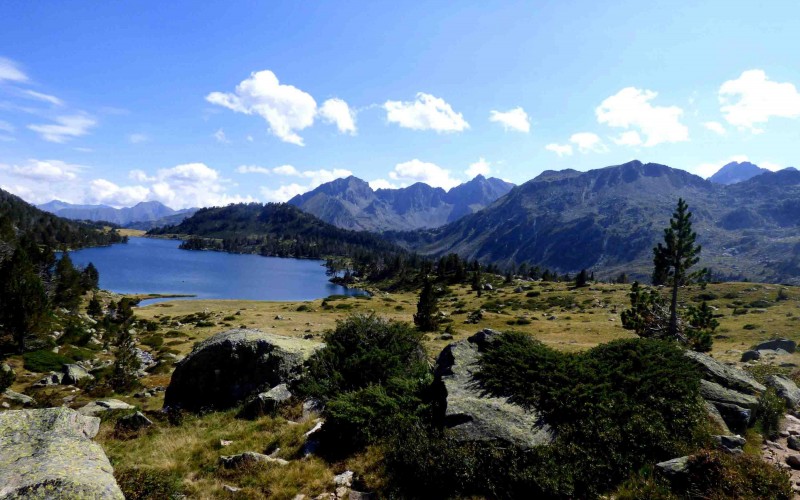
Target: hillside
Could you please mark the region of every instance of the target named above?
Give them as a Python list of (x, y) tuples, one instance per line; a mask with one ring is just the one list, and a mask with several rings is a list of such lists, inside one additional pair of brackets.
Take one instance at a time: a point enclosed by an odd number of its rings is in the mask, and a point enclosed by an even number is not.
[(180, 220), (193, 214), (197, 209), (174, 210), (157, 201), (140, 202), (132, 207), (115, 208), (105, 205), (76, 205), (56, 200), (38, 206), (40, 209), (68, 219), (110, 222), (121, 226), (139, 229), (147, 229), (180, 222)]
[(41, 210), (12, 194), (0, 189), (0, 220), (3, 226), (0, 230), (0, 240), (7, 244), (11, 238), (11, 232), (16, 235), (25, 234), (31, 237), (39, 244), (56, 249), (63, 247), (74, 248), (103, 245), (119, 242), (125, 240), (116, 231), (104, 232), (90, 225), (67, 220)]
[(484, 208), (508, 192), (514, 185), (496, 178), (486, 178), (480, 175), (471, 180), (447, 191), (421, 183), (398, 189), (372, 189), (367, 182), (352, 176), (324, 184), (309, 192), (292, 198), (289, 203), (327, 222), (346, 229), (377, 231), (406, 230), (438, 227)]
[(662, 235), (679, 196), (686, 199), (694, 216), (694, 227), (703, 246), (701, 264), (708, 266), (720, 277), (779, 282), (800, 282), (800, 235), (797, 230), (800, 215), (800, 172), (789, 170), (770, 172), (730, 186), (718, 185), (686, 172), (663, 165), (633, 161), (625, 164), (579, 173), (572, 171), (562, 175), (546, 173), (516, 188), (490, 207), (436, 230), (390, 235), (395, 240), (422, 253), (436, 255), (455, 252), (465, 258), (508, 265), (526, 262), (571, 273), (584, 268), (594, 270), (599, 276), (610, 277), (622, 271), (646, 276), (652, 259), (652, 248)]
[(287, 257), (319, 258), (332, 255), (343, 256), (352, 255), (357, 252), (379, 253), (399, 250), (375, 234), (341, 229), (320, 220), (291, 205), (270, 203), (264, 205), (257, 203), (242, 203), (223, 207), (203, 208), (179, 224), (151, 230), (148, 234), (155, 235), (172, 234), (189, 235), (201, 238), (188, 240), (186, 248), (207, 248), (235, 252)]

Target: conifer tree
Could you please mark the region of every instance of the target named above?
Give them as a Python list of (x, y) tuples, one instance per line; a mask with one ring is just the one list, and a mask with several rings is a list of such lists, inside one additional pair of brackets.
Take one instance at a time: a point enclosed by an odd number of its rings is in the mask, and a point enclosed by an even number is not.
[(113, 367), (112, 373), (109, 380), (113, 389), (118, 392), (123, 392), (128, 390), (136, 385), (138, 371), (141, 367), (141, 363), (137, 355), (133, 336), (128, 328), (122, 328), (116, 342), (116, 358)]
[(664, 230), (664, 244), (659, 243), (654, 249), (654, 281), (666, 278), (663, 283), (669, 283), (672, 289), (670, 307), (669, 335), (678, 336), (678, 313), (677, 309), (679, 288), (705, 275), (705, 270), (690, 274), (688, 270), (698, 262), (701, 246), (695, 244), (696, 234), (692, 229), (691, 214), (685, 201), (680, 197), (676, 209), (671, 218), (669, 227)]
[(582, 269), (576, 276), (575, 281), (575, 287), (578, 288), (587, 286), (589, 277), (586, 269)]
[(81, 276), (79, 272), (74, 266), (68, 253), (64, 252), (56, 265), (55, 272), (55, 288), (54, 303), (58, 306), (64, 307), (70, 310), (76, 309), (79, 303), (82, 293), (81, 280)]
[(439, 324), (439, 317), (438, 300), (435, 293), (431, 279), (426, 279), (420, 294), (417, 306), (417, 312), (414, 316), (414, 323), (420, 331), (437, 331)]
[(477, 297), (481, 297), (482, 291), (482, 278), (481, 267), (479, 263), (476, 263), (476, 267), (473, 273), (471, 286), (472, 290), (476, 291)]
[(40, 330), (43, 321), (49, 310), (49, 305), (44, 286), (26, 252), (22, 247), (18, 247), (10, 259), (6, 260), (0, 268), (0, 327), (12, 335), (17, 345), (17, 350), (21, 353), (25, 351), (27, 338)]

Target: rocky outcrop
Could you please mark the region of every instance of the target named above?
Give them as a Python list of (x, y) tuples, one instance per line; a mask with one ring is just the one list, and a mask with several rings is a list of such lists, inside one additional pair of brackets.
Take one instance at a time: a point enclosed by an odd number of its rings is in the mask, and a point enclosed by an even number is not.
[(79, 382), (83, 380), (91, 380), (95, 378), (82, 366), (75, 364), (65, 364), (62, 369), (63, 376), (61, 382), (62, 384), (67, 385), (77, 384)]
[(233, 469), (255, 464), (262, 463), (275, 464), (283, 466), (288, 464), (288, 461), (280, 458), (276, 458), (269, 455), (253, 452), (245, 452), (241, 454), (228, 456), (221, 456), (219, 459), (219, 463), (223, 468)]
[(175, 406), (194, 411), (202, 409), (223, 409), (233, 407), (251, 396), (267, 390), (280, 384), (293, 381), (300, 373), (304, 362), (323, 345), (311, 341), (248, 329), (235, 329), (219, 333), (198, 344), (188, 356), (177, 364), (165, 396), (165, 407)]
[(103, 399), (105, 400), (100, 400), (89, 403), (77, 410), (80, 414), (88, 416), (96, 416), (109, 411), (118, 410), (129, 410), (134, 409), (134, 406), (119, 400), (113, 399)]
[(438, 357), (435, 374), (437, 386), (444, 412), (444, 423), (455, 438), (464, 441), (501, 441), (527, 449), (540, 445), (549, 444), (554, 440), (554, 433), (537, 412), (529, 410), (510, 402), (506, 398), (489, 396), (478, 384), (474, 377), (475, 372), (479, 369), (478, 361), (482, 352), (486, 350), (499, 332), (486, 329), (465, 340), (449, 344)]
[(237, 416), (240, 418), (250, 419), (254, 419), (264, 415), (274, 414), (280, 404), (285, 402), (291, 399), (292, 395), (285, 384), (280, 384), (266, 392), (257, 394), (257, 395), (248, 399)]
[(774, 339), (762, 342), (757, 345), (753, 347), (753, 350), (760, 351), (767, 350), (776, 351), (780, 349), (789, 353), (794, 353), (797, 347), (796, 342), (785, 338), (781, 338), (779, 339)]
[(758, 404), (758, 396), (765, 391), (766, 387), (758, 382), (746, 372), (724, 364), (707, 355), (693, 351), (686, 351), (686, 356), (693, 360), (701, 374), (701, 382), (700, 393), (708, 405), (712, 406), (716, 410), (710, 413), (713, 420), (719, 414), (729, 430), (736, 432), (743, 433), (751, 423), (754, 411)]
[(52, 499), (63, 498), (125, 499), (113, 476), (113, 470), (102, 448), (91, 440), (99, 430), (99, 419), (85, 416), (67, 408), (49, 408), (37, 410), (19, 410), (0, 413), (0, 498)]
[(771, 375), (766, 378), (766, 385), (775, 389), (777, 395), (783, 399), (786, 403), (788, 408), (793, 409), (797, 407), (800, 402), (800, 388), (791, 380), (785, 377), (778, 375)]

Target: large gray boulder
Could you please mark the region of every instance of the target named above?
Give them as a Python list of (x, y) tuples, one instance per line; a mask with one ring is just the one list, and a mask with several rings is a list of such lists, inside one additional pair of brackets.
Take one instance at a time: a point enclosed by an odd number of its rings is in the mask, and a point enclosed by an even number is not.
[(701, 380), (700, 393), (705, 400), (712, 403), (723, 403), (735, 405), (753, 410), (758, 406), (758, 397), (728, 389), (716, 383), (705, 380)]
[(795, 341), (783, 338), (779, 339), (773, 339), (766, 341), (760, 343), (753, 347), (753, 350), (761, 351), (764, 350), (770, 350), (774, 351), (781, 349), (789, 353), (795, 353), (797, 345)]
[(726, 388), (747, 394), (754, 395), (758, 395), (767, 389), (747, 373), (742, 370), (728, 366), (703, 353), (687, 350), (684, 354), (694, 362), (701, 371), (701, 378), (718, 384)]
[(766, 385), (775, 389), (777, 395), (782, 398), (790, 409), (796, 408), (800, 402), (800, 388), (791, 380), (785, 377), (778, 375), (771, 375), (766, 378)]
[(554, 433), (537, 412), (509, 402), (506, 398), (490, 396), (480, 387), (473, 375), (480, 369), (478, 362), (482, 352), (488, 348), (499, 333), (493, 330), (485, 329), (469, 338), (449, 345), (438, 356), (435, 374), (439, 393), (443, 399), (445, 425), (456, 439), (463, 441), (501, 441), (526, 449), (540, 445), (549, 444), (554, 440)]
[(219, 333), (196, 345), (191, 353), (178, 363), (166, 392), (164, 406), (169, 407), (173, 406), (195, 411), (203, 409), (225, 409), (235, 406), (249, 397), (281, 384), (293, 381), (298, 377), (306, 360), (323, 345), (311, 341), (248, 329), (235, 329)]
[(82, 415), (95, 417), (109, 411), (122, 410), (131, 410), (135, 408), (134, 406), (116, 399), (104, 399), (91, 402), (82, 407), (77, 410)]
[(76, 384), (83, 380), (92, 380), (94, 378), (86, 369), (79, 365), (75, 364), (65, 364), (62, 368), (63, 377), (62, 378), (61, 383), (65, 385), (71, 385)]
[(82, 415), (68, 408), (59, 407), (35, 410), (21, 410), (0, 412), (0, 499), (58, 499), (84, 498), (125, 500), (113, 476), (113, 470), (101, 446), (91, 440), (99, 430), (99, 419)]

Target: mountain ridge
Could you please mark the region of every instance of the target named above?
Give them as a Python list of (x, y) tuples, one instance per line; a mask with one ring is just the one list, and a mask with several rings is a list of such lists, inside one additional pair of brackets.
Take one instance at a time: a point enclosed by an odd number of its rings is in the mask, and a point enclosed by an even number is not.
[(409, 230), (437, 227), (484, 208), (508, 192), (514, 185), (500, 179), (478, 175), (474, 179), (452, 188), (448, 191), (419, 182), (403, 188), (373, 190), (367, 182), (354, 176), (338, 179), (322, 185), (306, 193), (294, 197), (287, 202), (337, 227), (345, 229), (378, 231), (397, 230)]
[(140, 228), (147, 229), (173, 223), (182, 215), (184, 219), (199, 210), (194, 208), (175, 210), (157, 201), (142, 201), (131, 207), (116, 208), (102, 204), (73, 204), (57, 200), (52, 201), (36, 206), (40, 209), (61, 217), (73, 220), (87, 220), (101, 222), (108, 222), (126, 227), (145, 226)]

